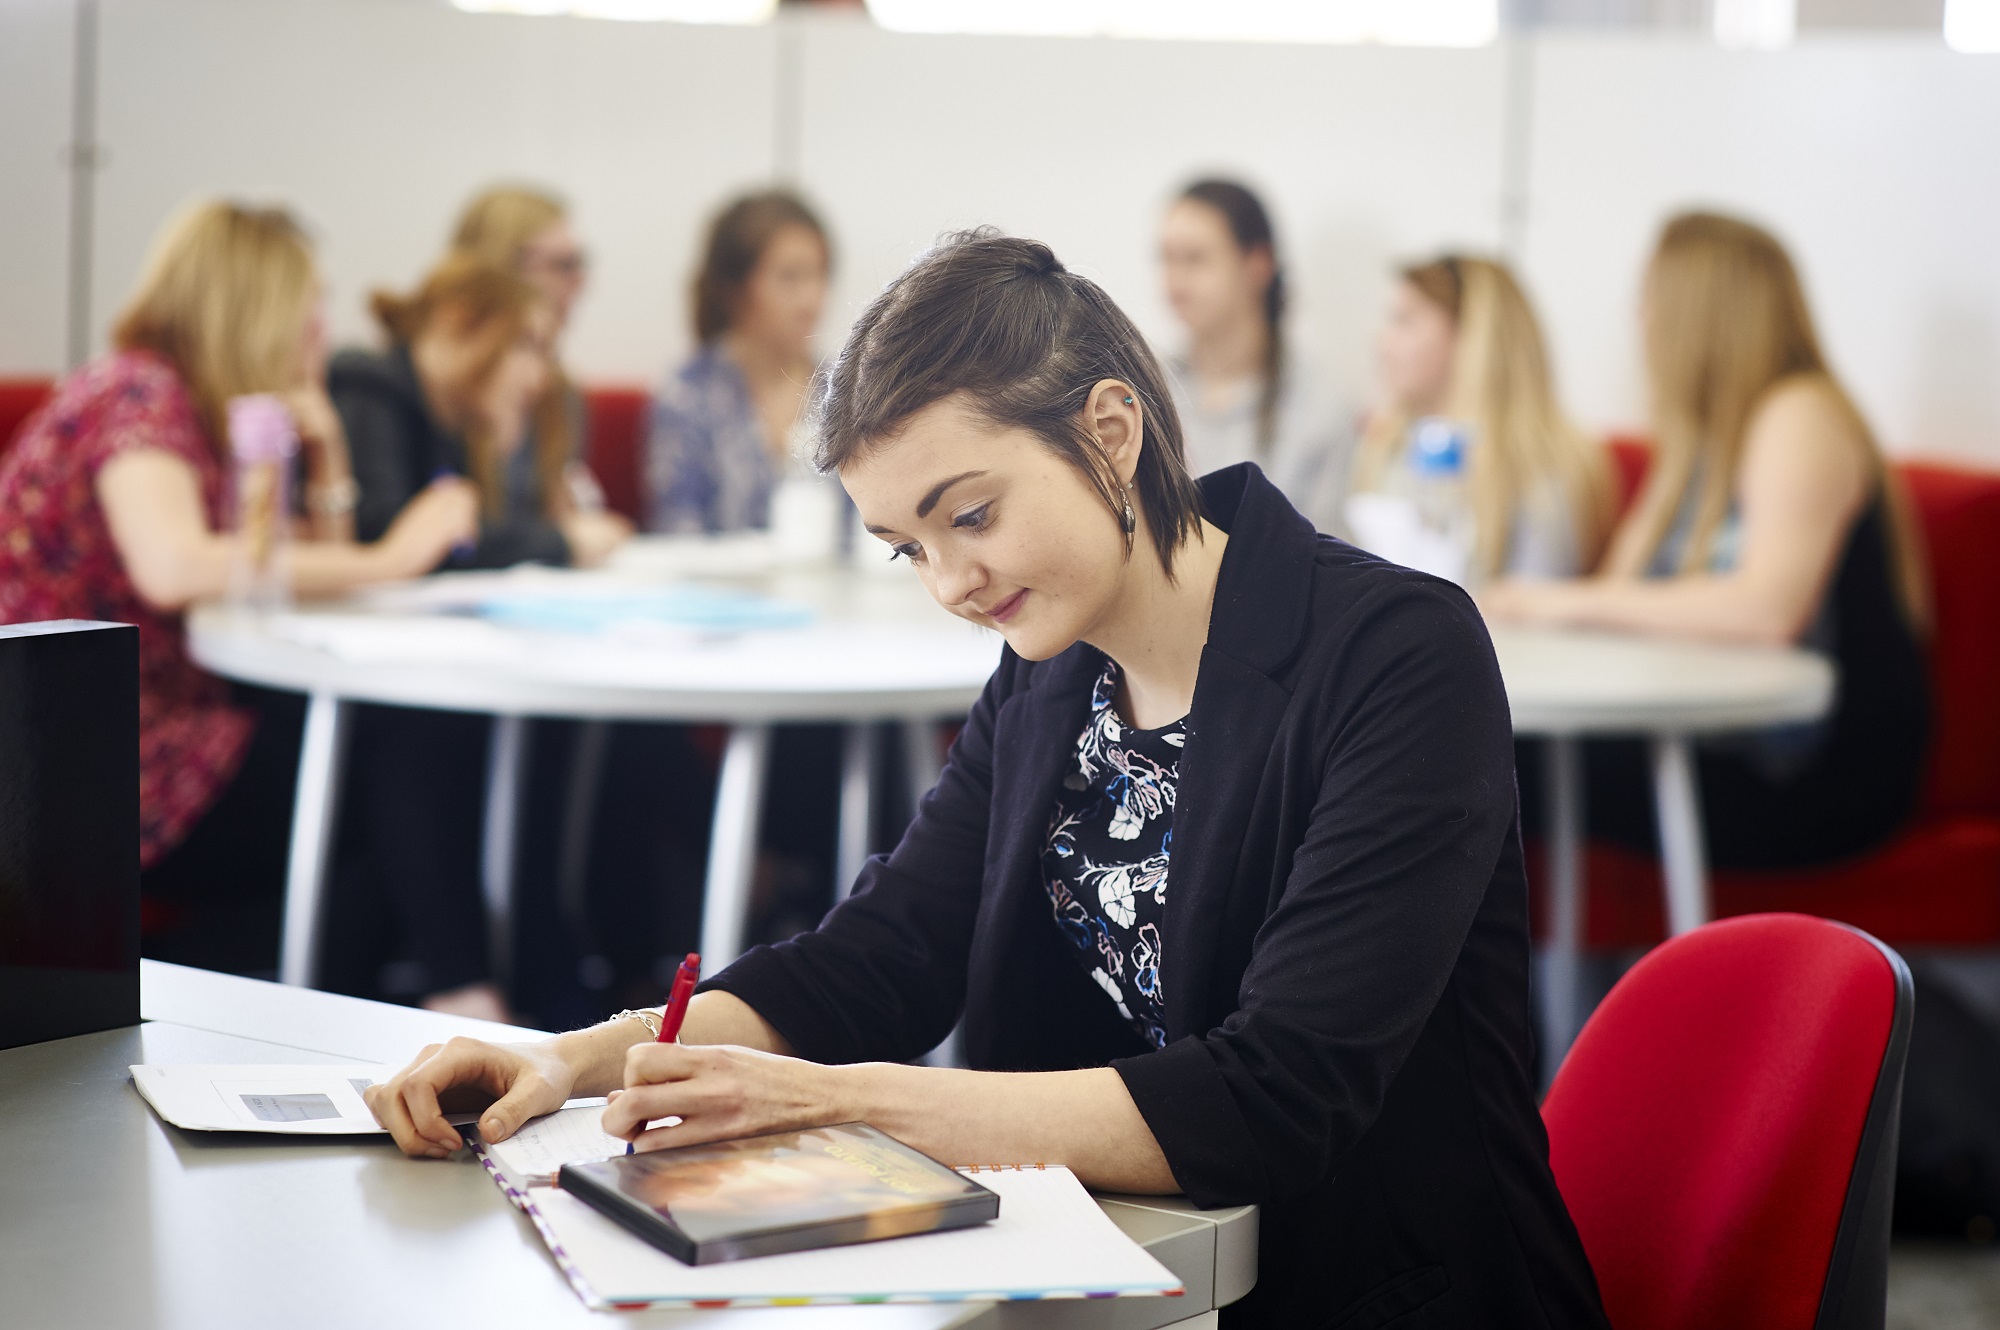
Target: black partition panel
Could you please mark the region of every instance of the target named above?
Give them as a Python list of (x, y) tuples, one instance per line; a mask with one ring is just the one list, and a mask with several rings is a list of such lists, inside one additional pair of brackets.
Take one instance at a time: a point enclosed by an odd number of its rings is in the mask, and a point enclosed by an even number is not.
[(0, 1049), (137, 1023), (139, 1019), (139, 913), (138, 632), (131, 625), (67, 620), (0, 626)]

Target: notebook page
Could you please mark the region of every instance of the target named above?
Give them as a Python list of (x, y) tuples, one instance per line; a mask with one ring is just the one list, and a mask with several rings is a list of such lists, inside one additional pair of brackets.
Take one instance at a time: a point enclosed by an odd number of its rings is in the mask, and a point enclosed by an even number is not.
[(973, 1228), (699, 1266), (685, 1265), (635, 1237), (565, 1192), (537, 1187), (526, 1205), (560, 1265), (586, 1303), (595, 1308), (638, 1304), (900, 1301), (931, 1302), (1180, 1293), (1181, 1281), (1116, 1226), (1067, 1169), (979, 1171), (976, 1179), (1002, 1196), (999, 1219)]
[(603, 1099), (578, 1102), (525, 1124), (513, 1137), (484, 1146), (500, 1169), (520, 1186), (547, 1179), (563, 1164), (625, 1154), (628, 1142), (602, 1132)]

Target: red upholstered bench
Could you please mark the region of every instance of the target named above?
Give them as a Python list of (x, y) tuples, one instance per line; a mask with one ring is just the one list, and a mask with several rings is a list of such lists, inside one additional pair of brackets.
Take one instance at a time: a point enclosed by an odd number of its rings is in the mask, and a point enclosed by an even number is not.
[[(2000, 945), (2000, 474), (1929, 462), (1907, 462), (1896, 468), (1910, 495), (1925, 540), (1934, 593), (1936, 620), (1932, 641), (1933, 743), (1920, 810), (1892, 842), (1858, 859), (1823, 868), (1781, 872), (1717, 872), (1712, 880), (1716, 916), (1793, 911), (1838, 919), (1895, 944)], [(1659, 867), (1649, 858), (1593, 842), (1585, 852), (1587, 945), (1603, 948), (1648, 948), (1666, 935)], [(1651, 458), (1644, 444), (1619, 439), (1612, 444), (1624, 498), (1629, 502)]]
[(24, 377), (20, 378), (0, 378), (0, 456), (4, 456), (11, 446), (23, 423), (47, 400), (53, 390), (54, 380), (47, 377)]
[(644, 388), (621, 386), (601, 386), (585, 389), (589, 426), (587, 463), (603, 490), (608, 506), (643, 528), (648, 504), (645, 480), (644, 453), (650, 395)]

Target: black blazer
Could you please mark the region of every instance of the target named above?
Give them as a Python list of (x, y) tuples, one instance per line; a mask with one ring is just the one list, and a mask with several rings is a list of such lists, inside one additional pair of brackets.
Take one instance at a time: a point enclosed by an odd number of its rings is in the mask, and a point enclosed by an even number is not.
[(1006, 653), (901, 844), (865, 867), (854, 894), (810, 934), (750, 952), (709, 982), (748, 1001), (805, 1057), (827, 1062), (913, 1058), (942, 1040), (962, 1013), (968, 1063), (996, 1071), (1115, 1066), (1188, 1197), (1203, 1205), (1257, 1202), (1262, 1208), (1259, 1286), (1224, 1316), (1229, 1324), (1311, 1326), (1603, 1326), (1594, 1278), (1551, 1174), (1533, 1087), (1527, 913), (1506, 698), (1483, 622), (1460, 589), (1321, 536), (1247, 463), (1203, 479), (1208, 516), (1229, 533), (1181, 763), (1162, 940), (1168, 1045), (1150, 1051), (1090, 979), (1056, 926), (1039, 865), (1060, 775), (1082, 728), (1103, 655), (1083, 643), (1042, 664)]
[[(335, 356), (329, 366), (328, 391), (348, 439), (353, 471), (360, 491), (355, 516), (356, 537), (367, 542), (379, 539), (403, 508), (441, 473), (470, 474), (465, 441), (445, 428), (431, 413), (406, 346), (400, 344), (380, 353), (350, 348)], [(506, 509), (497, 517), (483, 517), (473, 550), (450, 560), (457, 567), (494, 568), (525, 562), (568, 565), (571, 553), (562, 531), (544, 515), (539, 485), (534, 483), (530, 438), (510, 462)], [(512, 473), (526, 470), (527, 485), (517, 484)]]

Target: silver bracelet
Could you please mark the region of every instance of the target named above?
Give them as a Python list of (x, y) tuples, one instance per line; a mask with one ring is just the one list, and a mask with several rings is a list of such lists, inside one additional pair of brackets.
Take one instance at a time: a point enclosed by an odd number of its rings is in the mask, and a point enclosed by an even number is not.
[(340, 517), (352, 512), (357, 505), (360, 492), (359, 483), (350, 476), (339, 481), (307, 486), (307, 506), (317, 515), (329, 517)]
[(615, 1023), (628, 1019), (635, 1019), (644, 1024), (652, 1037), (657, 1040), (664, 1022), (664, 1011), (659, 1009), (628, 1009), (619, 1012), (612, 1017), (610, 1023)]

